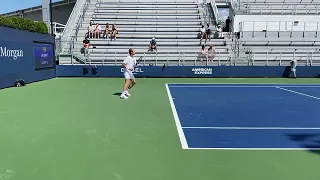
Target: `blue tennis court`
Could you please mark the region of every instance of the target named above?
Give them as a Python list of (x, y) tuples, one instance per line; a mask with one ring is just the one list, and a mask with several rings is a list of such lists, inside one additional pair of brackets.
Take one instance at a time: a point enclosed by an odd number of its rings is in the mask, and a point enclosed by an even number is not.
[(174, 117), (181, 143), (184, 149), (280, 149), (290, 150), (299, 149), (320, 149), (320, 85), (301, 85), (267, 84), (168, 84), (166, 85)]

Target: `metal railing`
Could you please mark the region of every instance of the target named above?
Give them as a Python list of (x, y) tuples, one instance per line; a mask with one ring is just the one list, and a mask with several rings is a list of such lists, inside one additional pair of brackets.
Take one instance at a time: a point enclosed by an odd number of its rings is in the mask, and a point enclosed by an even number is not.
[(298, 65), (303, 66), (301, 65), (307, 66), (320, 65), (320, 52), (291, 52), (293, 53), (287, 52), (248, 52), (247, 61), (248, 59), (248, 65), (255, 66), (255, 65), (276, 66), (288, 66), (291, 61), (293, 60), (297, 60), (298, 64)]
[(270, 21), (243, 21), (239, 22), (239, 31), (293, 31), (299, 31), (308, 32), (306, 31), (318, 32), (320, 29), (320, 25), (319, 21)]
[(214, 19), (215, 23), (217, 24), (219, 19), (219, 13), (215, 0), (211, 0), (210, 3), (211, 7), (213, 11)]
[(296, 3), (292, 4), (288, 3), (250, 3), (246, 4), (242, 4), (244, 5), (238, 8), (243, 9), (246, 14), (319, 14), (320, 12), (320, 4), (314, 3)]
[(72, 11), (65, 27), (61, 37), (63, 44), (60, 46), (62, 46), (62, 50), (63, 52), (66, 47), (66, 41), (68, 41), (70, 39), (74, 26), (79, 23), (79, 21), (81, 14), (81, 10), (83, 14), (83, 10), (86, 3), (87, 5), (89, 1), (90, 4), (90, 0), (77, 0), (77, 1)]
[[(209, 53), (203, 56), (201, 52), (183, 52), (179, 51), (173, 52), (165, 52), (159, 53), (153, 52), (137, 53), (136, 57), (138, 61), (141, 60), (140, 65), (147, 66), (158, 66), (165, 65), (169, 66), (173, 65), (180, 66), (239, 66), (253, 66), (257, 65), (270, 66), (288, 66), (292, 60), (297, 60), (299, 65), (311, 66), (316, 65), (320, 65), (320, 51), (316, 49), (312, 50), (308, 49), (296, 49), (288, 50), (288, 48), (266, 49), (249, 49), (237, 49), (238, 56), (234, 56), (232, 51), (237, 50), (235, 49), (229, 52), (224, 52), (217, 49), (215, 53)], [(71, 64), (75, 65), (79, 64), (113, 66), (121, 65), (123, 59), (127, 56), (126, 52), (97, 51), (94, 49), (89, 49), (86, 55), (80, 50), (83, 45), (81, 43), (77, 43), (77, 49), (73, 49), (70, 54), (57, 54), (58, 59), (60, 60), (60, 64)], [(65, 59), (62, 59), (64, 55)]]

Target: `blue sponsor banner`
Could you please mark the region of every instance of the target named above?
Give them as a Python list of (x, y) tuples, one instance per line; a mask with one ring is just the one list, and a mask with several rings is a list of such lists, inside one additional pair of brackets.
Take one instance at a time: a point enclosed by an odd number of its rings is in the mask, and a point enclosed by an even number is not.
[[(54, 37), (47, 35), (42, 34), (23, 31), (4, 27), (0, 27), (0, 88), (10, 87), (14, 85), (14, 81), (22, 79), (27, 83), (53, 78), (55, 77), (55, 69), (51, 69), (40, 71), (35, 71), (35, 67), (39, 67), (35, 61), (36, 55), (41, 57), (41, 53), (34, 53), (34, 42), (40, 41), (45, 43), (48, 54), (43, 56), (43, 58), (38, 58), (39, 62), (43, 61), (44, 65), (40, 67), (51, 67), (53, 62), (53, 67), (55, 67), (54, 59), (52, 58), (54, 55), (53, 47), (48, 45), (47, 43), (54, 43)], [(48, 63), (44, 62), (48, 59)], [(52, 59), (50, 62), (50, 55)]]
[(54, 52), (53, 45), (51, 44), (37, 43), (33, 43), (34, 53), (34, 66), (35, 70), (46, 69), (55, 67)]
[[(134, 73), (135, 77), (172, 77), (176, 78), (183, 77), (190, 77), (195, 78), (199, 77), (203, 78), (224, 77), (246, 77), (251, 78), (258, 77), (256, 78), (267, 77), (293, 77), (290, 71), (290, 67), (286, 66), (269, 67), (263, 66), (169, 66), (165, 67), (159, 66), (140, 66), (134, 69)], [(123, 77), (123, 68), (120, 66), (95, 66), (79, 65), (75, 66), (69, 65), (58, 65), (56, 71), (56, 75), (59, 77)], [(319, 77), (320, 71), (320, 66), (303, 66), (297, 68), (297, 77)]]

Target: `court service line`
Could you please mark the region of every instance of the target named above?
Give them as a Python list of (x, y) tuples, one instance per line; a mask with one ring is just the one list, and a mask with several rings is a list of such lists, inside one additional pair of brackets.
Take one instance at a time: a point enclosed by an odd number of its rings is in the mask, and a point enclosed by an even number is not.
[(320, 100), (320, 98), (318, 97), (317, 97), (310, 95), (306, 94), (291, 90), (279, 87), (276, 87), (276, 88), (286, 91), (297, 94), (308, 97)]
[[(220, 85), (206, 86), (198, 86), (194, 85), (188, 86), (178, 86), (180, 85), (176, 86), (173, 85), (168, 87), (173, 88), (276, 88), (280, 86), (273, 86), (269, 85), (265, 86), (249, 86), (251, 85), (245, 86), (241, 85), (237, 86), (223, 85), (218, 86)], [(320, 88), (320, 86), (295, 86), (292, 85), (288, 86), (281, 86), (284, 87), (295, 87), (312, 88)]]
[(171, 93), (169, 88), (167, 84), (165, 84), (169, 100), (173, 114), (177, 129), (180, 141), (183, 149), (188, 149), (188, 144), (182, 128), (179, 117), (178, 116), (177, 111), (175, 107)]
[(214, 129), (231, 130), (320, 130), (320, 127), (181, 127), (184, 129)]

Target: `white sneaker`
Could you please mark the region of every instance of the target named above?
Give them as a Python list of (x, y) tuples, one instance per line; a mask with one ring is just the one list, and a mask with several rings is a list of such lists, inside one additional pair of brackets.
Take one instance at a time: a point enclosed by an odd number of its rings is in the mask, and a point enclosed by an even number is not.
[(127, 90), (125, 93), (126, 96), (131, 96), (131, 95)]
[(119, 97), (123, 99), (127, 99), (129, 98), (125, 95), (123, 94)]

